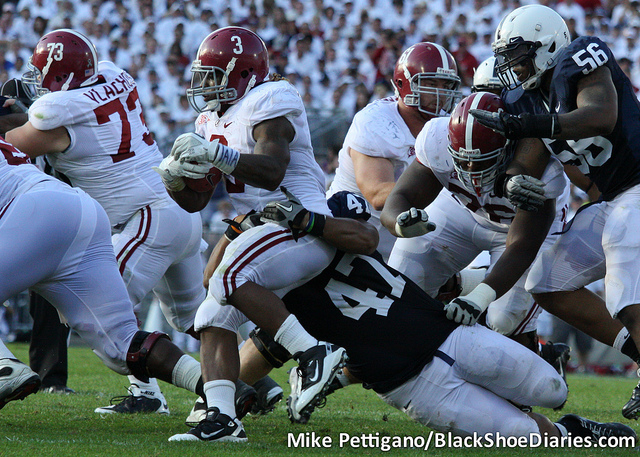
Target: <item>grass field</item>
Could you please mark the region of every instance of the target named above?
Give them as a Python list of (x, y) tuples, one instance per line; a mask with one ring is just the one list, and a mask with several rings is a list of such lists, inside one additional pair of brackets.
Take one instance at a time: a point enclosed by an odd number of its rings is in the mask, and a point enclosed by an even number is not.
[[(403, 414), (380, 401), (373, 392), (354, 386), (338, 392), (330, 397), (325, 408), (317, 410), (308, 425), (290, 424), (282, 401), (274, 413), (260, 417), (247, 417), (243, 420), (249, 439), (248, 444), (168, 443), (168, 436), (188, 430), (183, 421), (193, 405), (194, 395), (161, 382), (171, 412), (169, 416), (148, 415), (142, 416), (101, 416), (92, 412), (96, 407), (106, 405), (112, 396), (126, 394), (127, 379), (108, 370), (88, 348), (72, 347), (70, 351), (70, 364), (69, 386), (77, 391), (76, 395), (35, 394), (20, 402), (10, 402), (0, 413), (0, 457), (63, 457), (67, 456), (132, 457), (171, 456), (179, 457), (219, 455), (229, 456), (284, 455), (380, 455), (385, 453), (377, 449), (345, 447), (341, 449), (338, 445), (341, 432), (355, 436), (365, 435), (428, 437), (429, 429), (414, 423)], [(623, 420), (620, 410), (635, 385), (635, 379), (580, 376), (569, 377), (570, 397), (564, 412), (537, 409), (554, 420), (569, 412), (604, 421), (622, 421), (640, 432), (639, 423)], [(394, 449), (387, 453), (392, 455), (467, 456), (625, 456), (633, 452), (628, 449), (517, 449), (502, 448), (486, 449), (432, 448), (426, 451), (422, 449)], [(306, 433), (332, 437), (333, 447), (329, 449), (298, 449), (287, 447), (287, 433)], [(8, 347), (23, 361), (28, 360), (26, 344), (13, 344)], [(285, 368), (272, 374), (288, 393)]]

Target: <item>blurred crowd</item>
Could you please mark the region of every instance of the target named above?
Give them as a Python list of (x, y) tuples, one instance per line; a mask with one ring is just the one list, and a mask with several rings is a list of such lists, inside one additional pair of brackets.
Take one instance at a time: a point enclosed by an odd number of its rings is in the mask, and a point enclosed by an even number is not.
[[(350, 0), (232, 0), (224, 2), (209, 0), (57, 0), (8, 0), (3, 2), (0, 20), (0, 83), (23, 74), (32, 51), (40, 36), (55, 28), (73, 28), (87, 35), (97, 46), (99, 58), (113, 61), (136, 78), (149, 126), (165, 154), (176, 136), (190, 128), (195, 117), (183, 93), (190, 80), (190, 64), (202, 39), (212, 30), (229, 25), (249, 27), (263, 37), (270, 51), (272, 71), (286, 76), (300, 90), (310, 115), (330, 117), (339, 111), (346, 120), (373, 99), (385, 97), (393, 93), (389, 81), (396, 61), (403, 49), (419, 41), (432, 41), (443, 45), (452, 52), (457, 60), (464, 87), (469, 88), (477, 64), (492, 54), (490, 46), (494, 31), (500, 19), (509, 11), (525, 3), (520, 0)], [(554, 8), (565, 18), (574, 35), (596, 35), (604, 39), (627, 68), (635, 85), (640, 87), (640, 2), (628, 0), (565, 0), (559, 3), (545, 0), (545, 4)]]

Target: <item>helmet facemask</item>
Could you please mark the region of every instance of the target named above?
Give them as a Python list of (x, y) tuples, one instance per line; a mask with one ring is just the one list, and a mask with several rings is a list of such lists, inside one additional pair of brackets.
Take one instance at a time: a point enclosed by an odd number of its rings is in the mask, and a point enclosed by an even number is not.
[[(498, 77), (504, 86), (510, 90), (514, 89), (522, 85), (524, 89), (528, 90), (536, 88), (539, 86), (544, 70), (539, 69), (535, 64), (536, 52), (541, 46), (540, 42), (533, 43), (521, 41), (504, 46), (495, 49), (496, 57), (496, 72)], [(519, 80), (512, 69), (517, 66), (526, 67), (529, 72), (526, 80), (522, 81)]]
[[(456, 150), (449, 145), (448, 149), (453, 158), (454, 168), (460, 181), (465, 188), (479, 197), (493, 190), (494, 184), (497, 177), (505, 170), (507, 162), (506, 145), (488, 153), (482, 153), (480, 149), (472, 149), (470, 150), (462, 148)], [(467, 163), (477, 164), (484, 169), (477, 171), (470, 171), (463, 168)]]
[(27, 97), (33, 101), (42, 96), (50, 92), (47, 88), (42, 87), (43, 79), (44, 79), (42, 73), (39, 68), (32, 64), (32, 59), (30, 58), (27, 64), (28, 71), (21, 76), (21, 80), (23, 83)]
[[(192, 108), (197, 112), (212, 111), (218, 111), (222, 104), (229, 104), (237, 102), (240, 98), (236, 89), (232, 87), (227, 87), (229, 82), (229, 77), (235, 66), (237, 58), (232, 58), (225, 70), (219, 67), (207, 66), (202, 66), (200, 61), (197, 60), (193, 62), (191, 70), (192, 74), (191, 86), (186, 92), (188, 100)], [(244, 93), (248, 92), (256, 83), (256, 76), (252, 75)]]
[[(460, 80), (458, 76), (454, 74), (449, 75), (433, 73), (419, 73), (412, 76), (408, 75), (407, 80), (409, 80), (411, 92), (404, 97), (404, 103), (408, 106), (417, 107), (419, 111), (432, 116), (438, 117), (450, 114), (457, 103), (462, 97), (461, 93), (458, 89), (460, 85)], [(421, 104), (421, 94), (434, 96), (436, 100), (436, 107), (434, 111), (430, 111)], [(451, 88), (443, 88), (433, 87), (434, 80), (445, 80)]]

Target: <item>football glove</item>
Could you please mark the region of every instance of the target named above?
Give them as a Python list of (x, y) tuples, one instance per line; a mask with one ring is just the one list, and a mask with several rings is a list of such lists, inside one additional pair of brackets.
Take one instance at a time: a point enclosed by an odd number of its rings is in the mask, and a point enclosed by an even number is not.
[(444, 307), (447, 318), (455, 322), (465, 325), (474, 325), (480, 316), (488, 307), (491, 302), (495, 300), (496, 296), (496, 292), (491, 287), (484, 283), (480, 283), (473, 291), (467, 295), (462, 297), (458, 297), (454, 299)]
[(239, 160), (240, 152), (219, 143), (218, 139), (214, 140), (210, 142), (195, 133), (186, 133), (179, 136), (174, 143), (172, 148), (171, 155), (182, 164), (186, 170), (197, 171), (197, 166), (201, 164), (209, 164), (214, 166), (226, 174), (231, 174), (234, 170)]
[(511, 140), (516, 140), (524, 138), (551, 138), (555, 135), (559, 134), (561, 130), (557, 114), (546, 114), (536, 115), (528, 113), (522, 113), (516, 116), (508, 113), (503, 110), (495, 112), (477, 109), (473, 109), (469, 111), (479, 123), (487, 127)]
[(204, 164), (199, 166), (203, 169), (199, 172), (191, 171), (183, 169), (180, 163), (175, 160), (170, 154), (162, 160), (158, 167), (152, 167), (152, 169), (160, 175), (166, 188), (172, 191), (177, 192), (183, 190), (185, 186), (184, 177), (195, 179), (200, 179), (205, 177), (209, 169)]
[(547, 184), (531, 176), (525, 175), (512, 175), (502, 174), (496, 180), (494, 191), (497, 197), (506, 197), (515, 207), (528, 211), (538, 211), (544, 204), (546, 200), (544, 188)]
[(232, 241), (245, 231), (264, 223), (260, 219), (260, 214), (253, 210), (252, 210), (244, 216), (240, 222), (235, 221), (230, 219), (223, 219), (223, 222), (229, 224), (224, 234), (225, 237), (230, 241)]
[(428, 221), (428, 216), (425, 210), (414, 207), (399, 214), (396, 219), (395, 231), (398, 236), (405, 238), (420, 236), (436, 229), (436, 225), (433, 223)]
[[(260, 220), (263, 222), (272, 222), (284, 227), (289, 228), (292, 232), (295, 240), (297, 240), (301, 230), (316, 236), (322, 236), (326, 220), (326, 216), (308, 211), (296, 197), (292, 194), (282, 185), (281, 190), (285, 195), (288, 201), (276, 201), (268, 203), (263, 210)], [(309, 214), (309, 220), (305, 227), (302, 227), (302, 221), (307, 214)]]

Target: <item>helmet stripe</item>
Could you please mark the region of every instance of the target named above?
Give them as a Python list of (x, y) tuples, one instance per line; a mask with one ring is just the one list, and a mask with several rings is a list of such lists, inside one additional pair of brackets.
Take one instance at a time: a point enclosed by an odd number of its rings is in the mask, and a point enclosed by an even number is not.
[[(467, 122), (465, 128), (465, 149), (469, 150), (473, 150), (473, 129), (476, 124), (476, 119), (472, 115), (468, 115)], [(473, 99), (471, 100), (471, 104), (469, 110), (477, 108), (482, 98), (482, 95), (476, 94), (472, 94)]]
[(447, 51), (440, 45), (435, 43), (433, 43), (434, 47), (438, 50), (442, 63), (442, 68), (446, 70), (450, 70), (451, 68), (449, 64), (449, 60), (447, 55)]

